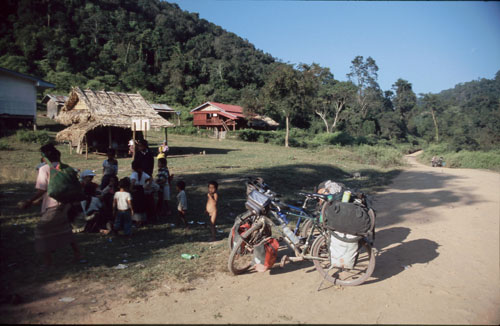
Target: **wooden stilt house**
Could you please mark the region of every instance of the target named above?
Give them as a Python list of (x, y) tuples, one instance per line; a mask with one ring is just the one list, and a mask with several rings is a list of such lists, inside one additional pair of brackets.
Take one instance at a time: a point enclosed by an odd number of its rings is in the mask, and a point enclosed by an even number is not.
[[(147, 121), (150, 127), (155, 129), (173, 127), (174, 125), (160, 116), (140, 94), (130, 94), (115, 92), (87, 90), (83, 91), (75, 86), (70, 93), (62, 109), (55, 120), (69, 127), (56, 134), (56, 140), (69, 142), (72, 147), (76, 147), (78, 153), (81, 154), (85, 148), (89, 151), (105, 152), (109, 148), (113, 148), (118, 151), (128, 151), (127, 143), (134, 135), (134, 121)], [(141, 132), (137, 132), (136, 140), (146, 136)], [(137, 130), (141, 130), (140, 126), (136, 126)]]
[(207, 102), (190, 111), (193, 116), (193, 125), (199, 128), (212, 128), (221, 131), (235, 130), (238, 128), (244, 127), (246, 122), (242, 106), (231, 105), (213, 102)]

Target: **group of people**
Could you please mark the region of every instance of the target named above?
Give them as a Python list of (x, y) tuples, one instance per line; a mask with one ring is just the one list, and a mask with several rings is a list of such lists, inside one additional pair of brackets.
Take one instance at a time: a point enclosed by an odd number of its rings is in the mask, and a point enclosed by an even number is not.
[[(60, 162), (60, 152), (51, 144), (43, 146), (41, 150), (43, 156), (49, 160), (53, 166), (42, 163), (37, 167), (38, 173), (35, 187), (38, 192), (30, 199), (19, 203), (20, 208), (26, 208), (42, 199), (42, 216), (35, 230), (35, 250), (43, 255), (45, 264), (51, 265), (51, 252), (64, 244), (70, 244), (73, 249), (76, 260), (80, 260), (80, 252), (73, 236), (73, 232), (100, 232), (104, 234), (118, 234), (120, 230), (125, 235), (129, 236), (132, 232), (132, 226), (139, 228), (148, 223), (152, 224), (157, 223), (160, 217), (168, 218), (173, 215), (170, 209), (170, 187), (174, 174), (170, 174), (165, 156), (166, 151), (157, 156), (158, 167), (155, 179), (153, 175), (155, 157), (148, 147), (146, 139), (138, 141), (134, 159), (131, 165), (132, 171), (129, 177), (118, 178), (118, 162), (115, 156), (115, 149), (108, 149), (107, 158), (102, 164), (103, 172), (100, 185), (94, 182), (95, 172), (91, 170), (85, 170), (80, 173), (80, 180), (85, 199), (79, 203), (63, 204), (48, 196), (47, 191), (50, 178), (50, 170)], [(209, 217), (212, 241), (216, 240), (215, 224), (217, 215), (218, 185), (216, 181), (211, 181), (208, 186), (206, 212)], [(176, 183), (177, 193), (177, 213), (178, 219), (175, 224), (189, 227), (186, 217), (188, 207), (185, 181), (180, 180)], [(84, 221), (80, 228), (75, 226), (77, 221)]]

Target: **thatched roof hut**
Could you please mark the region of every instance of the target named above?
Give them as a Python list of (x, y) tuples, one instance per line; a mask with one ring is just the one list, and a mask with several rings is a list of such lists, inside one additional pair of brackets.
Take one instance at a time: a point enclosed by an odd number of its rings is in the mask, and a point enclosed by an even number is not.
[[(108, 139), (105, 143), (111, 148), (113, 141), (127, 144), (129, 138), (128, 134), (132, 134), (132, 124), (135, 119), (148, 120), (150, 127), (155, 129), (173, 127), (174, 125), (163, 118), (152, 108), (140, 94), (130, 94), (114, 92), (100, 91), (94, 91), (90, 89), (83, 91), (79, 87), (74, 87), (70, 93), (68, 98), (56, 119), (60, 123), (71, 126), (56, 134), (56, 141), (69, 141), (74, 146), (81, 148), (85, 140), (85, 136), (94, 131), (96, 134), (92, 142), (87, 140), (89, 145), (97, 142), (102, 143), (102, 134), (107, 135), (102, 129), (107, 129)], [(127, 130), (127, 136), (123, 133)]]

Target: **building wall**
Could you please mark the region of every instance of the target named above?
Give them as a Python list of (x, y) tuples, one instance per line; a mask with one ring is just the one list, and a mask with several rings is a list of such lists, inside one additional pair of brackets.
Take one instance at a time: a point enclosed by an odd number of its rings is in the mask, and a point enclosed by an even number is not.
[(34, 82), (13, 76), (0, 71), (0, 114), (3, 115), (28, 116), (36, 118), (36, 88)]
[(58, 111), (58, 104), (53, 100), (49, 100), (47, 104), (47, 116), (52, 119), (56, 118), (59, 112)]

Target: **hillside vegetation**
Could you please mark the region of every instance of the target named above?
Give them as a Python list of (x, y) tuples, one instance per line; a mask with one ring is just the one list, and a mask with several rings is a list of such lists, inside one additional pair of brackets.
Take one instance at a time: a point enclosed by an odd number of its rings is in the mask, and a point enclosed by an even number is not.
[[(38, 76), (57, 85), (57, 89), (44, 91), (66, 94), (72, 86), (128, 92), (140, 92), (147, 100), (168, 104), (181, 111), (185, 126), (191, 124), (189, 110), (207, 101), (213, 101), (241, 105), (247, 111), (266, 115), (281, 123), (277, 133), (236, 133), (237, 138), (296, 147), (316, 147), (326, 145), (370, 145), (389, 146), (410, 151), (436, 144), (442, 145), (451, 153), (463, 151), (488, 151), (498, 149), (500, 141), (500, 71), (491, 79), (483, 79), (467, 82), (436, 94), (415, 94), (410, 81), (398, 78), (389, 90), (382, 90), (378, 83), (379, 68), (374, 57), (359, 55), (352, 59), (347, 82), (336, 79), (332, 71), (315, 63), (287, 64), (256, 48), (249, 42), (192, 13), (181, 10), (178, 5), (158, 0), (6, 0), (0, 15), (0, 66)], [(192, 129), (178, 131), (192, 134)]]

